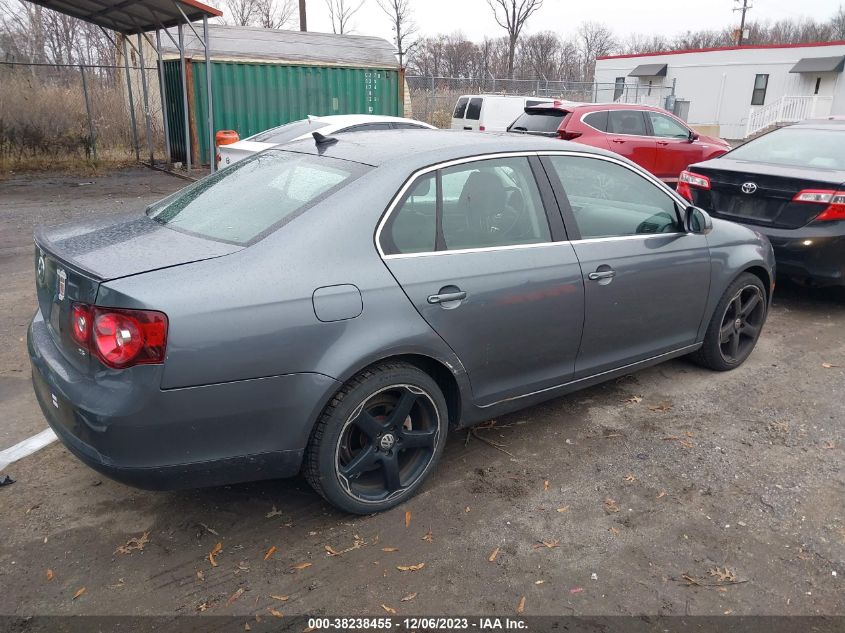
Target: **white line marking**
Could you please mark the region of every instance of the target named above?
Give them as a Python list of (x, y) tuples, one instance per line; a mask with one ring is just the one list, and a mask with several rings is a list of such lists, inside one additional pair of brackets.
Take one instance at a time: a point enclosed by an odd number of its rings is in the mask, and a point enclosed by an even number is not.
[(58, 439), (52, 429), (49, 428), (11, 447), (0, 452), (0, 471), (4, 470), (7, 466), (47, 446)]

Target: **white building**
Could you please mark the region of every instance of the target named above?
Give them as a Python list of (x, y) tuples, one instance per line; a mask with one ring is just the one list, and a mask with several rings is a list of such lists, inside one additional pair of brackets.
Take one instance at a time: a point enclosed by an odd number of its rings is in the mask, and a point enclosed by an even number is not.
[(661, 101), (673, 86), (676, 99), (689, 102), (688, 112), (681, 112), (690, 124), (696, 126), (714, 126), (713, 133), (728, 139), (741, 139), (773, 126), (809, 118), (845, 114), (845, 79), (842, 75), (845, 64), (845, 41), (773, 46), (749, 46), (677, 51), (665, 53), (600, 57), (596, 62), (595, 81), (599, 84), (614, 84), (613, 99), (631, 101), (632, 91), (636, 100), (644, 102), (654, 101), (656, 94)]

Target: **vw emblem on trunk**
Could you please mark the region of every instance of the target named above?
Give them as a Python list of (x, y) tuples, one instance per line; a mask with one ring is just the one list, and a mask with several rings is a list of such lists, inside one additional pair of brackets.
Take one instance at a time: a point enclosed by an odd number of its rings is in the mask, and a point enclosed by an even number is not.
[(58, 300), (61, 301), (65, 298), (66, 286), (66, 281), (67, 277), (66, 272), (62, 269), (57, 269), (58, 287)]
[(748, 194), (752, 194), (757, 191), (758, 187), (755, 182), (747, 182), (741, 185), (741, 189), (743, 193)]

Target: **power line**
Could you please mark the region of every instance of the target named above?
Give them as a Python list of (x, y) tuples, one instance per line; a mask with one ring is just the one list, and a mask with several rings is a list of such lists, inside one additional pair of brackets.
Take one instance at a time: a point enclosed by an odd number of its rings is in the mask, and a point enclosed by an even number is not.
[[(746, 12), (754, 6), (748, 4), (748, 0), (742, 0), (742, 7), (735, 7), (732, 11), (741, 11), (741, 22), (738, 34), (737, 42), (737, 46), (741, 46), (743, 42), (745, 27), (746, 16)], [(739, 0), (734, 0), (735, 2), (739, 2)]]

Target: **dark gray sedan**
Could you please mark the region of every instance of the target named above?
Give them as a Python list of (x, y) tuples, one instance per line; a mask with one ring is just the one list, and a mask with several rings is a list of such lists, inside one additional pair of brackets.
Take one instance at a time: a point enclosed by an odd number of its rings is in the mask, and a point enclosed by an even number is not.
[(35, 391), (47, 420), (68, 448), (90, 466), (121, 481), (147, 488), (194, 487), (303, 474), (318, 492), (340, 508), (361, 514), (386, 509), (412, 496), (435, 466), (450, 431), (685, 354), (718, 371), (735, 368), (749, 356), (763, 328), (773, 289), (774, 261), (769, 241), (744, 226), (709, 218), (637, 166), (609, 152), (542, 138), (427, 131), (396, 131), (303, 141), (250, 157), (151, 206), (145, 213), (41, 229), (36, 233), (35, 266), (39, 307), (28, 333)]

